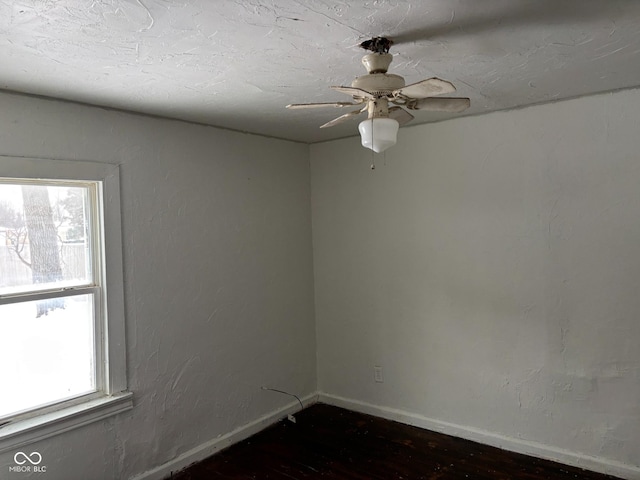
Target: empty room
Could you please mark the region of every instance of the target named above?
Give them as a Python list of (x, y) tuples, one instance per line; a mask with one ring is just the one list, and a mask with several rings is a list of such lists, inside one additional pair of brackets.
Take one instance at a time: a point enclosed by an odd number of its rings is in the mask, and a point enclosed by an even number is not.
[(640, 2), (629, 0), (290, 1), (56, 0), (0, 0), (0, 479), (85, 480), (318, 479), (640, 479)]

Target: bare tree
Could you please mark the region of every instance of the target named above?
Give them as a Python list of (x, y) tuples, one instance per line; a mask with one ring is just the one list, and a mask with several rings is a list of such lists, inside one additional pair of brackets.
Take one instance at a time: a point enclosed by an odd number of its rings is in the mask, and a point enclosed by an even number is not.
[(56, 207), (59, 210), (58, 217), (61, 223), (65, 222), (70, 226), (66, 233), (66, 241), (74, 242), (83, 241), (88, 238), (89, 234), (88, 230), (89, 226), (85, 219), (85, 208), (83, 192), (80, 188), (70, 188), (66, 196), (57, 202)]
[[(58, 244), (57, 230), (53, 220), (53, 214), (49, 200), (48, 189), (41, 186), (23, 185), (22, 190), (25, 223), (29, 239), (32, 279), (34, 284), (47, 283), (52, 283), (62, 280), (62, 270)], [(49, 311), (59, 308), (64, 308), (64, 299), (52, 299), (37, 303), (37, 316), (46, 315)]]
[(0, 226), (5, 228), (6, 245), (14, 252), (19, 260), (28, 267), (31, 268), (31, 264), (25, 254), (25, 247), (27, 243), (27, 230), (22, 213), (15, 210), (8, 202), (0, 202)]

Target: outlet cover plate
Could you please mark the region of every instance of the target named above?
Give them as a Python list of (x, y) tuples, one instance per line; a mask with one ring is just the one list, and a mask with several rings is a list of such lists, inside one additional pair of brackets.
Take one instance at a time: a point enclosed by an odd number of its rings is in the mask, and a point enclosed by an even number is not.
[(374, 379), (376, 383), (383, 383), (384, 381), (383, 374), (383, 370), (382, 366), (374, 366)]

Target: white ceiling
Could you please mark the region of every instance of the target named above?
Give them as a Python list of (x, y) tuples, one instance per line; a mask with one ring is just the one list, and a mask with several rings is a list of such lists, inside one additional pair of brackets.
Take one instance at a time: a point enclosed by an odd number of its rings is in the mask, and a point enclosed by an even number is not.
[[(181, 0), (0, 0), (0, 88), (177, 118), (303, 142), (314, 142), (357, 134), (357, 120), (321, 131), (317, 126), (345, 112), (337, 109), (285, 110), (287, 103), (349, 101), (347, 96), (327, 89), (331, 85), (349, 85), (354, 77), (366, 73), (359, 60), (365, 52), (356, 45), (376, 35), (387, 36), (395, 41), (390, 72), (404, 76), (408, 84), (434, 75), (452, 81), (459, 89), (453, 96), (471, 97), (472, 106), (464, 115), (486, 112), (640, 85), (640, 0), (370, 0), (361, 2), (277, 0)], [(418, 112), (414, 124), (447, 118), (447, 114)]]

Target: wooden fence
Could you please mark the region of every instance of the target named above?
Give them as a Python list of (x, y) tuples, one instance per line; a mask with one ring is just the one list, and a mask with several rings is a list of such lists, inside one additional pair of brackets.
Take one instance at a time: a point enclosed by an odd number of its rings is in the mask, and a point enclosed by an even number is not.
[[(31, 269), (22, 262), (14, 251), (8, 246), (0, 245), (0, 288), (19, 285), (27, 285), (32, 283)], [(61, 258), (63, 277), (64, 281), (86, 278), (86, 264), (88, 252), (84, 244), (63, 244), (61, 247)], [(26, 245), (22, 255), (26, 259), (30, 258), (28, 245)]]

